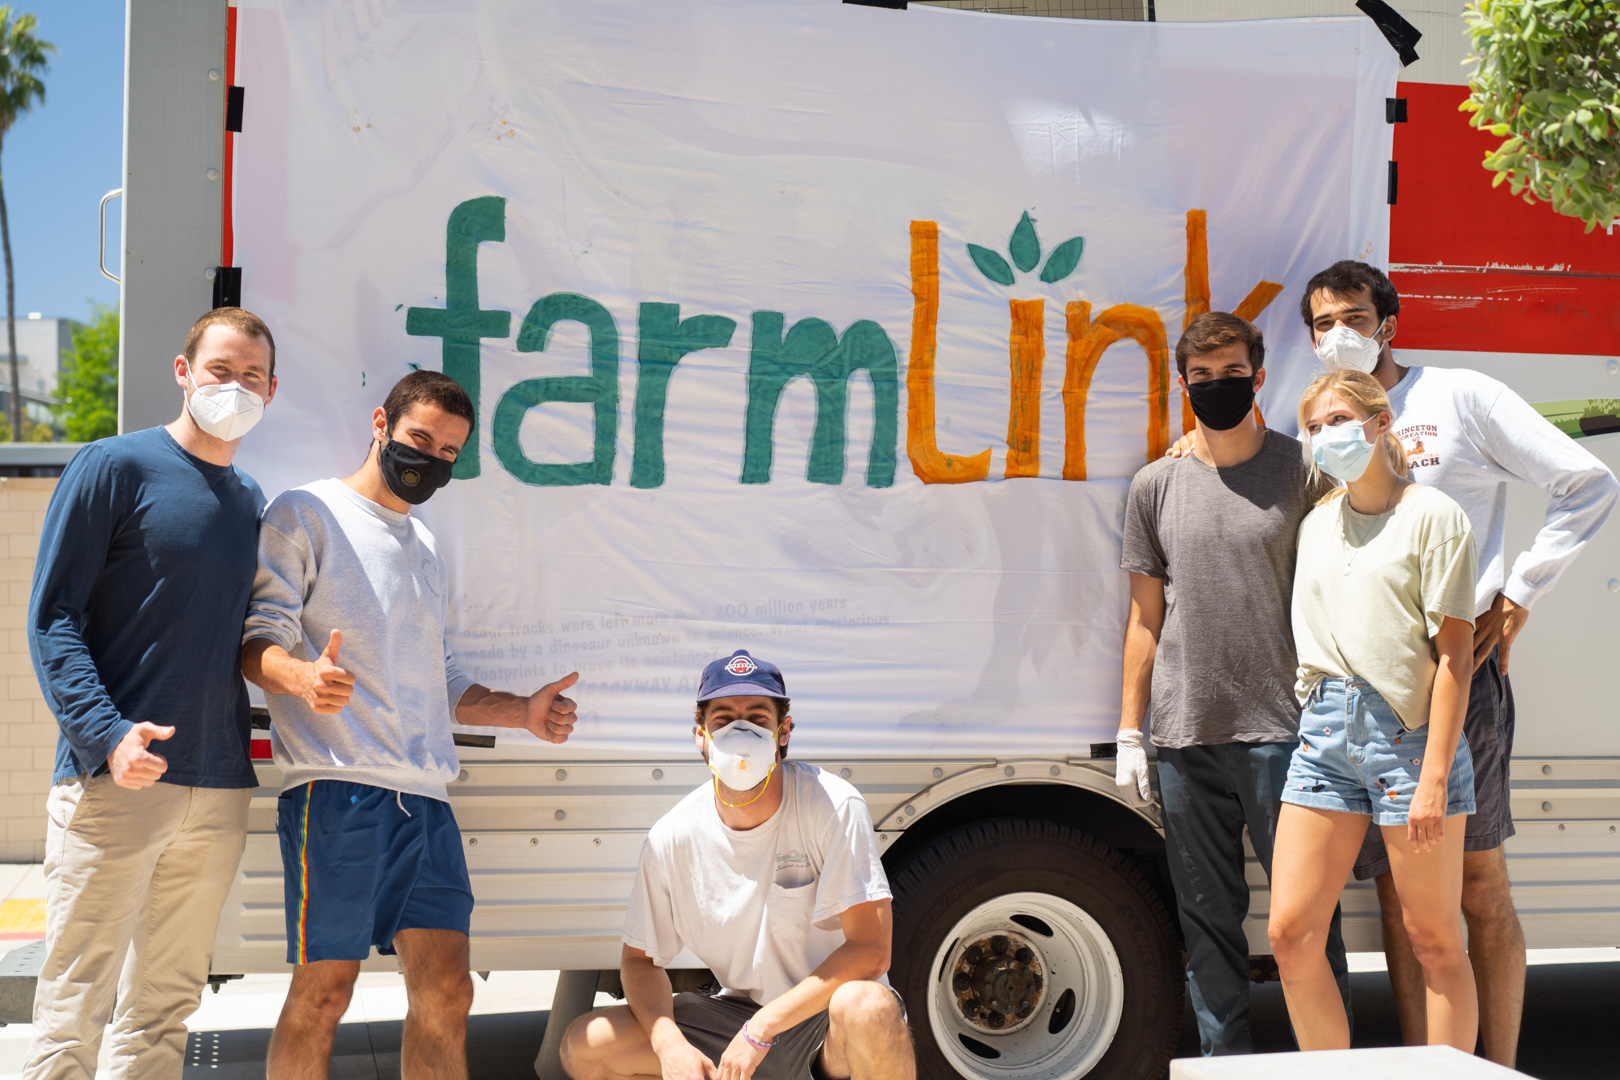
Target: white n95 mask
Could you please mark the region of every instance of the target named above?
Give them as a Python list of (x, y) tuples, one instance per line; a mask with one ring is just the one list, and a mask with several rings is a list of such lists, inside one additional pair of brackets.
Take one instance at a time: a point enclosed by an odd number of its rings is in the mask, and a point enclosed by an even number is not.
[(707, 736), (710, 742), (708, 764), (718, 781), (734, 791), (750, 792), (767, 781), (777, 762), (776, 731), (742, 720), (736, 720)]
[(1364, 337), (1357, 331), (1347, 326), (1337, 325), (1325, 333), (1317, 343), (1315, 349), (1317, 356), (1328, 369), (1349, 369), (1371, 374), (1376, 366), (1384, 344), (1377, 339), (1385, 323), (1381, 321), (1372, 337)]
[(199, 427), (208, 434), (223, 441), (230, 442), (241, 438), (261, 420), (265, 400), (257, 394), (244, 388), (236, 382), (203, 386), (193, 385), (193, 390), (187, 399), (188, 410)]

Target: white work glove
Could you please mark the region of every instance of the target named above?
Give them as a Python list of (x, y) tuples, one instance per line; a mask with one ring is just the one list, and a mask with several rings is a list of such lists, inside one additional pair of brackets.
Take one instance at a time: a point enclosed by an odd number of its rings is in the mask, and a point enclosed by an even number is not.
[(1116, 733), (1116, 745), (1117, 749), (1115, 782), (1124, 800), (1131, 804), (1147, 804), (1152, 798), (1147, 761), (1140, 730), (1122, 729)]

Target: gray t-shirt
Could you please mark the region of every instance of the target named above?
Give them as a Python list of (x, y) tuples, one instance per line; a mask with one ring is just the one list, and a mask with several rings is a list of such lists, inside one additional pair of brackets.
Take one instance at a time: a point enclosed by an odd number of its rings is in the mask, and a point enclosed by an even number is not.
[(1121, 564), (1123, 570), (1164, 579), (1167, 608), (1157, 650), (1151, 686), (1151, 736), (1156, 745), (1173, 748), (1231, 742), (1254, 743), (1289, 742), (1297, 738), (1299, 710), (1293, 694), (1296, 664), (1290, 612), (1299, 525), (1328, 485), (1312, 482), (1303, 444), (1269, 429), (1258, 454), (1233, 468), (1215, 468), (1190, 455), (1151, 462), (1134, 476), (1127, 503)]

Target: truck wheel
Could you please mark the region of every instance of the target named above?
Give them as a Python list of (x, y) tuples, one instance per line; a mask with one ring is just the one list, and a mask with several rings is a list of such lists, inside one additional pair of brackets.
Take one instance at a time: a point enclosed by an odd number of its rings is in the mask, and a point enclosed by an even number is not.
[(1008, 818), (969, 824), (944, 833), (910, 857), (894, 875), (894, 975), (916, 1036), (918, 1075), (926, 1080), (1070, 1080), (1080, 1077), (1132, 1080), (1164, 1076), (1179, 1035), (1184, 995), (1179, 937), (1154, 887), (1120, 855), (1079, 831), (1051, 822)]

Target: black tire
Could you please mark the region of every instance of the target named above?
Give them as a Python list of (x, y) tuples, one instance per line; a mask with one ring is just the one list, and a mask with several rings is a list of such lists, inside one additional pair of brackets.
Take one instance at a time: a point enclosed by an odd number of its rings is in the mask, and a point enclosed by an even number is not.
[[(1124, 989), (1124, 1006), (1115, 1035), (1106, 1052), (1085, 1075), (1096, 1080), (1141, 1080), (1164, 1077), (1179, 1036), (1183, 1011), (1184, 985), (1180, 939), (1168, 910), (1146, 878), (1119, 854), (1086, 835), (1059, 823), (1008, 817), (961, 826), (944, 833), (908, 858), (895, 874), (893, 978), (906, 1003), (914, 1035), (921, 1080), (961, 1080), (961, 1075), (942, 1053), (929, 1014), (929, 995), (939, 974), (930, 970), (948, 932), (978, 906), (1015, 892), (1047, 893), (1079, 907), (1100, 925), (1118, 957)], [(1007, 1075), (987, 1066), (985, 1076)]]

